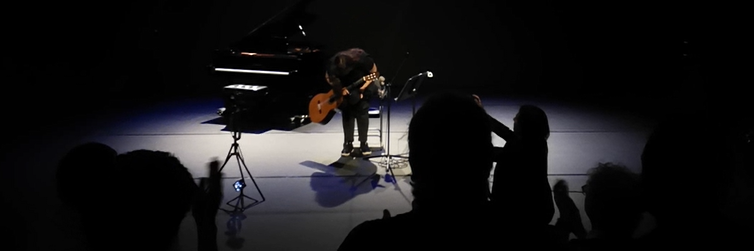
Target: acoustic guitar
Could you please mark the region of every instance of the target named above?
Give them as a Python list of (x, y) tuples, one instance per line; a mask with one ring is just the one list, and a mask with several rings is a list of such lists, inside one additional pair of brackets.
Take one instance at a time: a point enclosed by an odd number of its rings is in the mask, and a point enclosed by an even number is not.
[[(344, 94), (337, 98), (336, 99), (332, 89), (328, 92), (315, 95), (309, 102), (309, 119), (314, 123), (326, 124), (333, 118), (336, 113), (335, 111), (342, 103), (344, 99)], [(361, 85), (369, 81), (372, 81), (378, 78), (380, 73), (376, 72), (367, 75), (354, 82), (355, 83), (343, 88), (348, 90), (351, 95), (358, 95), (358, 90)]]

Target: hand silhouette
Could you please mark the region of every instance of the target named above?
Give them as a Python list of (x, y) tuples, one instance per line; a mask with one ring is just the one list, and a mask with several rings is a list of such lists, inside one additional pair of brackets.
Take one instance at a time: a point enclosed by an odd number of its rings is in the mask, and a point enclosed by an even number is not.
[(481, 107), (483, 107), (482, 102), (481, 104), (481, 100), (479, 96), (475, 94), (472, 94), (472, 96), (477, 104), (478, 105)]
[(216, 218), (223, 196), (221, 186), (222, 175), (219, 171), (220, 162), (216, 159), (209, 163), (209, 178), (201, 178), (199, 186), (196, 193), (194, 202), (192, 206), (192, 216), (194, 217), (197, 227), (197, 238), (200, 251), (217, 251), (217, 245), (216, 237), (217, 233)]
[(195, 199), (192, 209), (192, 214), (198, 226), (215, 226), (215, 220), (222, 198), (222, 190), (220, 185), (222, 177), (221, 173), (218, 172), (220, 164), (218, 160), (214, 160), (209, 163), (209, 178), (201, 178)]
[(390, 212), (386, 209), (384, 209), (383, 212), (383, 218), (381, 219), (386, 219), (391, 218), (391, 216)]

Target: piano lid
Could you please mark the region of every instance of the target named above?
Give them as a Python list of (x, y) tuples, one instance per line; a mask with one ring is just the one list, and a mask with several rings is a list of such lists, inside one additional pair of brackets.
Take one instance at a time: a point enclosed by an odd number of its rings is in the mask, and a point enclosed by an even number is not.
[(306, 12), (306, 7), (315, 0), (300, 0), (295, 3), (287, 7), (255, 28), (251, 31), (239, 41), (232, 43), (229, 47), (237, 52), (260, 53), (277, 54), (296, 53), (296, 50), (291, 50), (291, 46), (299, 46), (298, 43), (308, 44), (303, 26), (312, 22), (316, 19), (315, 15)]

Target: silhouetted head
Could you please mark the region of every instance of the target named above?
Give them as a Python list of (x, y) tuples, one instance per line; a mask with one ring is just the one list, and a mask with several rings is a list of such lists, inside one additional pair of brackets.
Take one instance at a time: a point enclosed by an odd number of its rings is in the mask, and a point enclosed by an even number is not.
[(730, 182), (732, 166), (731, 152), (725, 138), (724, 131), (717, 122), (721, 118), (714, 118), (705, 114), (680, 114), (671, 116), (660, 122), (648, 139), (642, 154), (642, 179), (648, 210), (657, 218), (658, 224), (668, 226), (677, 225), (690, 219), (695, 222), (720, 217), (719, 207), (724, 196), (726, 184)]
[(150, 243), (150, 248), (157, 250), (163, 250), (172, 245), (182, 221), (191, 208), (191, 202), (198, 188), (191, 175), (186, 168), (178, 159), (168, 152), (145, 150), (136, 150), (117, 156), (117, 167), (120, 178), (116, 184), (117, 198), (122, 203), (118, 209), (121, 224), (137, 230), (129, 230), (121, 236), (129, 240), (139, 240), (143, 244)]
[(546, 113), (539, 107), (532, 105), (524, 105), (520, 107), (518, 114), (514, 118), (513, 131), (523, 138), (540, 139), (548, 140), (550, 133), (549, 122)]
[(584, 187), (585, 199), (584, 205), (585, 211), (591, 222), (593, 229), (600, 233), (601, 237), (614, 238), (630, 238), (640, 221), (644, 210), (642, 206), (640, 177), (625, 167), (611, 163), (601, 163), (589, 171), (589, 177)]
[(434, 95), (427, 99), (412, 118), (408, 130), (409, 160), (412, 172), (412, 180), (414, 197), (418, 205), (434, 205), (438, 204), (443, 207), (452, 208), (464, 204), (474, 203), (487, 200), (489, 189), (489, 183), (488, 179), (492, 168), (492, 154), (491, 129), (488, 115), (483, 108), (479, 107), (471, 97), (448, 93)]
[(58, 168), (56, 175), (58, 194), (61, 200), (66, 204), (72, 206), (78, 210), (94, 209), (94, 205), (98, 204), (97, 198), (104, 193), (102, 191), (98, 181), (107, 179), (113, 175), (114, 165), (117, 154), (115, 150), (104, 144), (93, 142), (77, 146), (72, 149), (59, 161)]
[(178, 159), (166, 152), (140, 150), (118, 155), (116, 151), (108, 146), (100, 143), (87, 143), (71, 149), (60, 161), (57, 175), (58, 191), (63, 202), (76, 208), (80, 213), (84, 231), (92, 249), (123, 250), (143, 249), (166, 250), (173, 242), (181, 222), (191, 207), (191, 201), (197, 188), (191, 175)]

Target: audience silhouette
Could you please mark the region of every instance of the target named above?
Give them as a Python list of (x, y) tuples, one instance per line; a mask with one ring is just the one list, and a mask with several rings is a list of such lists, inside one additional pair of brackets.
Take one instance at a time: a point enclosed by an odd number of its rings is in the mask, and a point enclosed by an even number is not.
[(222, 174), (219, 170), (220, 166), (220, 160), (214, 159), (208, 165), (208, 177), (201, 177), (192, 206), (192, 215), (196, 223), (197, 229), (198, 246), (200, 251), (215, 251), (218, 249), (217, 242), (217, 234), (216, 217), (219, 209), (222, 202), (223, 194), (221, 186)]
[[(111, 202), (118, 199), (108, 200), (103, 200), (110, 196), (109, 191), (110, 187), (106, 184), (107, 180), (115, 174), (115, 161), (118, 154), (115, 150), (108, 146), (100, 143), (85, 143), (73, 148), (59, 161), (56, 175), (56, 179), (58, 196), (64, 204), (74, 208), (82, 213), (95, 212), (105, 203)], [(94, 184), (93, 181), (102, 180), (105, 184)], [(101, 185), (104, 187), (97, 187), (97, 185)]]
[(601, 163), (588, 173), (589, 177), (586, 184), (582, 189), (585, 195), (584, 208), (586, 213), (590, 220), (592, 227), (587, 238), (602, 239), (610, 241), (624, 241), (632, 239), (635, 230), (642, 218), (642, 214), (644, 210), (641, 206), (641, 185), (639, 175), (634, 173), (624, 166), (611, 163)]
[[(118, 155), (112, 148), (100, 143), (87, 143), (74, 148), (60, 161), (57, 175), (60, 198), (79, 212), (83, 230), (87, 240), (88, 250), (168, 250), (174, 246), (179, 227), (187, 213), (193, 208), (193, 214), (197, 223), (200, 250), (217, 250), (215, 239), (216, 233), (214, 218), (219, 207), (219, 174), (214, 174), (201, 185), (208, 184), (200, 190), (192, 176), (179, 160), (168, 152), (145, 150), (137, 150)], [(210, 169), (217, 170), (218, 162), (210, 163)]]
[[(156, 250), (166, 250), (172, 245), (184, 216), (191, 210), (193, 197), (197, 188), (192, 176), (177, 158), (166, 152), (143, 150), (136, 150), (118, 156), (116, 165), (119, 178), (115, 178), (118, 189), (117, 196), (122, 203), (117, 206), (118, 210), (122, 212), (119, 218), (122, 226), (133, 226), (125, 229), (121, 236), (112, 236), (117, 238), (138, 239), (142, 240)], [(144, 244), (140, 244), (132, 248), (136, 248)]]
[[(634, 173), (624, 166), (611, 163), (600, 163), (588, 172), (589, 177), (582, 190), (585, 196), (584, 209), (591, 223), (592, 228), (586, 236), (578, 234), (579, 239), (570, 242), (569, 249), (576, 250), (633, 250), (637, 249), (637, 243), (634, 239), (634, 234), (641, 220), (644, 210), (641, 202), (641, 185), (639, 175)], [(583, 229), (580, 217), (568, 219), (568, 217), (576, 217), (573, 213), (561, 213), (565, 210), (573, 209), (567, 201), (572, 201), (570, 197), (563, 197), (563, 188), (568, 189), (564, 181), (559, 180), (554, 187), (556, 200), (562, 216), (558, 221), (558, 225), (565, 219), (564, 223), (572, 224), (567, 229)]]
[(580, 211), (574, 201), (571, 199), (569, 194), (570, 190), (568, 184), (565, 180), (558, 180), (553, 187), (553, 197), (556, 205), (557, 205), (559, 213), (559, 217), (554, 227), (551, 228), (556, 238), (556, 245), (567, 245), (571, 234), (575, 235), (577, 239), (586, 239), (587, 235), (587, 232), (583, 225)]
[[(751, 193), (751, 185), (747, 189), (746, 184), (751, 184), (751, 179), (745, 179), (749, 182), (737, 182), (741, 169), (734, 157), (736, 153), (733, 149), (722, 119), (706, 112), (690, 112), (668, 116), (660, 122), (648, 139), (642, 155), (642, 181), (644, 185), (643, 193), (648, 212), (656, 219), (656, 228), (642, 240), (651, 248), (683, 248), (710, 247), (718, 249), (736, 249), (752, 236), (752, 222), (733, 220), (742, 217), (728, 207), (741, 208), (742, 204), (732, 203), (737, 193)], [(699, 122), (705, 122), (704, 129), (699, 129)], [(750, 219), (751, 212), (740, 212), (745, 215)]]
[[(498, 231), (505, 234), (511, 245), (516, 242), (526, 245), (532, 245), (549, 244), (554, 242), (553, 236), (549, 232), (549, 226), (554, 214), (554, 204), (551, 190), (547, 175), (548, 171), (548, 149), (547, 140), (550, 134), (549, 124), (546, 113), (539, 107), (532, 105), (522, 105), (514, 118), (513, 130), (491, 116), (488, 116), (492, 132), (504, 139), (505, 144), (501, 151), (496, 154), (493, 184), (490, 197), (498, 227), (505, 228), (511, 231)], [(472, 95), (481, 108), (481, 100), (478, 96)]]
[[(707, 247), (733, 250), (754, 235), (754, 180), (752, 176), (752, 132), (731, 134), (723, 122), (706, 112), (676, 114), (664, 118), (649, 136), (641, 156), (642, 173), (633, 173), (624, 166), (611, 163), (600, 163), (589, 171), (587, 183), (582, 188), (585, 198), (583, 207), (592, 227), (588, 234), (583, 226), (579, 209), (570, 197), (567, 181), (559, 180), (551, 189), (547, 177), (550, 127), (546, 113), (539, 106), (521, 105), (511, 128), (486, 113), (479, 97), (441, 92), (428, 98), (411, 119), (408, 135), (413, 200), (411, 211), (393, 216), (385, 209), (381, 218), (363, 222), (350, 231), (337, 250), (374, 250), (386, 248), (372, 243), (377, 236), (390, 233), (389, 249), (408, 250), (451, 247), (478, 248), (496, 248), (515, 247), (578, 250), (621, 250)], [(89, 250), (168, 250), (174, 248), (178, 230), (189, 210), (197, 225), (198, 251), (217, 251), (216, 217), (222, 198), (220, 164), (216, 159), (208, 164), (209, 177), (200, 179), (198, 186), (181, 161), (167, 151), (137, 150), (121, 154), (105, 144), (93, 142), (74, 147), (58, 162), (57, 185), (60, 200), (78, 213)], [(655, 219), (656, 225), (649, 234), (638, 238), (634, 235), (645, 211)], [(498, 153), (493, 150), (491, 132), (499, 136), (507, 142)], [(554, 227), (549, 225), (554, 213), (555, 203), (561, 215)], [(243, 239), (231, 238), (230, 246), (238, 246)], [(494, 164), (493, 187), (488, 182)], [(702, 130), (695, 125), (700, 121), (707, 123)], [(437, 153), (439, 146), (449, 154)], [(575, 234), (577, 239), (569, 240), (570, 234)], [(238, 232), (230, 231), (232, 238)]]
[[(492, 166), (492, 146), (489, 119), (485, 111), (481, 108), (468, 96), (446, 93), (430, 96), (417, 111), (409, 125), (408, 137), (412, 192), (414, 198), (411, 211), (391, 217), (385, 210), (383, 218), (364, 222), (352, 229), (340, 246), (338, 250), (414, 250), (455, 247), (474, 248), (486, 248), (492, 236), (486, 225), (490, 215), (488, 211), (489, 177)], [(390, 235), (386, 242), (386, 247), (374, 244), (376, 239), (386, 234)], [(437, 152), (439, 147), (452, 154), (442, 154)], [(447, 119), (447, 114), (453, 114), (453, 119)]]

